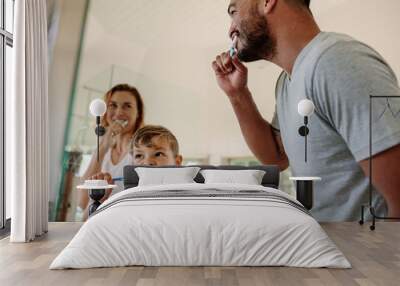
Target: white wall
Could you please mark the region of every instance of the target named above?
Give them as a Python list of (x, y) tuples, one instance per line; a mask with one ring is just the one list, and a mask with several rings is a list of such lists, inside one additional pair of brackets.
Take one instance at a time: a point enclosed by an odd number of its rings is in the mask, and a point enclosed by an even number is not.
[[(144, 14), (143, 18), (137, 19), (133, 16), (125, 22), (112, 14), (106, 19), (102, 17), (105, 10), (109, 10), (108, 2), (93, 2), (90, 10), (81, 67), (79, 84), (82, 86), (91, 81), (113, 64), (130, 70), (132, 77), (123, 79), (138, 87), (142, 94), (146, 105), (146, 122), (165, 125), (177, 135), (183, 157), (212, 157), (214, 162), (220, 162), (221, 157), (232, 156), (252, 156), (245, 143), (227, 98), (217, 87), (211, 65), (212, 61), (218, 53), (228, 49), (229, 43), (227, 32), (229, 18), (226, 14), (226, 2), (207, 0), (169, 3), (170, 7), (154, 7), (150, 4), (144, 7), (137, 4), (129, 4), (125, 1), (113, 2), (120, 4), (124, 9), (115, 8), (118, 14), (122, 10), (136, 11), (135, 15)], [(266, 62), (250, 64), (250, 83), (263, 113), (268, 118), (272, 118), (274, 82), (279, 73), (279, 69)], [(147, 23), (151, 25), (150, 29), (141, 29)], [(175, 10), (172, 19), (169, 15), (170, 10)]]

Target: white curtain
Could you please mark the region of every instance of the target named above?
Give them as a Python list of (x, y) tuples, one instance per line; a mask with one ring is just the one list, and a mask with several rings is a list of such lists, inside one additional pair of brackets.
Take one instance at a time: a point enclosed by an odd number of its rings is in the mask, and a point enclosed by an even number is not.
[(7, 153), (6, 162), (10, 169), (8, 178), (11, 191), (12, 208), (11, 213), (11, 231), (10, 242), (27, 242), (32, 240), (46, 232), (48, 228), (48, 193), (49, 189), (48, 150), (49, 146), (48, 131), (48, 85), (46, 0), (16, 0), (15, 4), (14, 33), (14, 55), (13, 94), (8, 99), (10, 108), (7, 113), (7, 143), (6, 147)]

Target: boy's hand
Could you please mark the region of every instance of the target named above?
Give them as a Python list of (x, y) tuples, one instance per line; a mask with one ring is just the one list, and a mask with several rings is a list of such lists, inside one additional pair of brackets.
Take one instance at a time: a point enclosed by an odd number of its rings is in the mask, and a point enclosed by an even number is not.
[(213, 61), (212, 66), (215, 72), (216, 77), (218, 84), (223, 91), (227, 94), (230, 99), (236, 96), (239, 96), (248, 90), (247, 85), (247, 78), (248, 72), (246, 67), (238, 58), (235, 54), (232, 59), (226, 51), (220, 55), (217, 56), (215, 61)]
[[(98, 173), (90, 177), (91, 180), (106, 180), (110, 185), (113, 184), (114, 184), (111, 174), (107, 173)], [(112, 189), (106, 189), (106, 190), (104, 197), (99, 201), (102, 203), (111, 195), (112, 191)]]

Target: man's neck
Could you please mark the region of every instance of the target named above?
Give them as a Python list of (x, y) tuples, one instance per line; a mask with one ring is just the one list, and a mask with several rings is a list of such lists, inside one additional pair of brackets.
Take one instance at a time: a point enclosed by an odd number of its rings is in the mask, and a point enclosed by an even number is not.
[(312, 17), (299, 16), (294, 19), (296, 20), (291, 19), (291, 24), (281, 26), (276, 28), (276, 53), (273, 58), (269, 60), (282, 68), (290, 75), (292, 74), (294, 64), (301, 51), (320, 33), (320, 29)]

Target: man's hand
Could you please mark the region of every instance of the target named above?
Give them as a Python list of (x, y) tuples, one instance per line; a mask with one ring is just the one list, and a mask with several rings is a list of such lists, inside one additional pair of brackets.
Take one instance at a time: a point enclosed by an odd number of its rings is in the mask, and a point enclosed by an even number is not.
[[(111, 184), (115, 183), (113, 182), (111, 174), (107, 173), (98, 173), (90, 177), (91, 180), (105, 180), (109, 183), (107, 184)], [(106, 191), (104, 197), (99, 201), (102, 203), (111, 195), (112, 191), (112, 189), (106, 189)]]
[(244, 92), (248, 92), (247, 83), (247, 78), (248, 72), (246, 67), (240, 61), (236, 54), (232, 59), (227, 52), (217, 56), (215, 61), (213, 61), (212, 66), (215, 72), (216, 77), (218, 84), (223, 91), (231, 98), (238, 96)]

